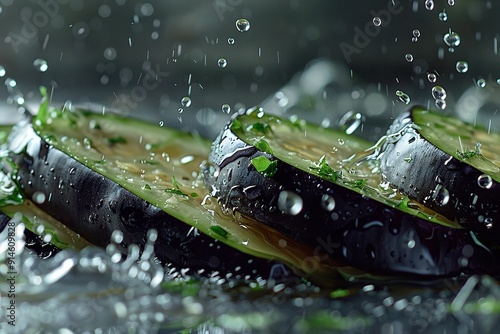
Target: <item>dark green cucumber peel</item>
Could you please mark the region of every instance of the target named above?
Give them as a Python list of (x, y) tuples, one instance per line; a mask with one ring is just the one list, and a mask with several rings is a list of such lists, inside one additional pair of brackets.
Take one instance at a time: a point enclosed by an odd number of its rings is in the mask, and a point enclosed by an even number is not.
[(500, 135), (466, 124), (458, 120), (429, 111), (422, 107), (415, 107), (396, 118), (388, 132), (395, 140), (388, 140), (382, 148), (380, 158), (382, 171), (385, 179), (412, 198), (466, 228), (476, 232), (483, 239), (497, 245), (500, 234), (500, 147)]
[[(38, 191), (47, 194), (47, 199), (39, 207), (95, 245), (105, 247), (110, 241), (111, 235), (114, 230), (124, 231), (124, 238), (121, 244), (124, 250), (131, 244), (145, 245), (148, 229), (155, 228), (158, 232), (158, 238), (155, 249), (155, 254), (160, 261), (171, 264), (178, 269), (188, 268), (192, 272), (203, 270), (210, 272), (233, 273), (236, 277), (240, 275), (257, 274), (268, 275), (272, 267), (275, 263), (239, 252), (207, 235), (194, 233), (191, 226), (156, 207), (141, 198), (50, 145), (34, 132), (31, 120), (26, 119), (15, 126), (9, 138), (12, 159), (17, 169), (10, 172), (16, 175), (16, 180), (25, 196), (30, 198)], [(242, 268), (235, 272), (236, 267)]]
[[(499, 274), (495, 259), (487, 248), (475, 242), (474, 235), (465, 230), (443, 226), (407, 213), (369, 197), (354, 184), (351, 188), (341, 181), (335, 182), (333, 175), (322, 175), (320, 170), (313, 173), (283, 161), (287, 154), (278, 155), (260, 151), (252, 144), (265, 139), (273, 150), (280, 151), (272, 140), (282, 135), (272, 127), (276, 120), (292, 128), (289, 122), (265, 115), (258, 111), (236, 115), (215, 140), (209, 160), (213, 166), (204, 170), (206, 184), (222, 205), (250, 216), (294, 238), (317, 248), (319, 254), (332, 257), (347, 265), (374, 273), (383, 274), (433, 276), (457, 275), (461, 273), (484, 273)], [(298, 195), (302, 201), (301, 211), (292, 213), (279, 209), (278, 201), (282, 192)], [(273, 177), (258, 171), (251, 162), (261, 155), (278, 162)], [(257, 133), (247, 126), (253, 122), (261, 122), (271, 125), (266, 133)], [(306, 129), (298, 129), (294, 136), (298, 142), (304, 134), (310, 136), (319, 129), (306, 125)], [(323, 135), (345, 139), (345, 134), (325, 131)], [(335, 204), (333, 208), (325, 204), (325, 197), (334, 199)], [(350, 136), (347, 140), (356, 141), (355, 137)]]

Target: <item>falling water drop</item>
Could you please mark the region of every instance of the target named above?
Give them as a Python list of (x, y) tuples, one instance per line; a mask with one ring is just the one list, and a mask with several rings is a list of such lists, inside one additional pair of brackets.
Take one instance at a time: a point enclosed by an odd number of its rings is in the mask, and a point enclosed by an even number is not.
[(191, 105), (192, 101), (190, 97), (186, 96), (181, 99), (181, 105), (184, 107), (189, 108)]
[(486, 87), (486, 80), (482, 78), (478, 79), (476, 83), (479, 88), (483, 88)]
[(457, 61), (456, 66), (456, 68), (457, 72), (462, 73), (466, 73), (468, 70), (469, 66), (467, 62), (465, 61)]
[(438, 86), (434, 86), (431, 91), (434, 99), (446, 99), (447, 95), (446, 91), (442, 86), (436, 85)]
[(461, 41), (460, 36), (455, 32), (451, 31), (447, 33), (446, 33), (443, 38), (444, 42), (450, 47), (455, 47), (459, 46)]
[(346, 134), (351, 134), (359, 128), (363, 123), (365, 119), (363, 115), (357, 112), (355, 112), (351, 110), (345, 114), (344, 115), (339, 121), (339, 127), (344, 130)]
[(413, 62), (413, 58), (414, 59), (412, 54), (408, 53), (405, 55), (405, 58), (408, 63), (409, 62)]
[(233, 38), (228, 38), (227, 42), (229, 43), (227, 44), (233, 45), (235, 43), (235, 39)]
[(448, 17), (446, 13), (447, 12), (442, 11), (444, 12), (441, 12), (438, 14), (439, 20), (443, 22), (447, 21)]
[(429, 10), (433, 10), (434, 8), (434, 1), (432, 0), (426, 0), (424, 4), (426, 9)]
[(438, 109), (442, 109), (442, 110), (446, 108), (446, 100), (442, 99), (436, 99), (435, 102), (435, 104)]
[(231, 110), (231, 108), (229, 104), (223, 104), (221, 108), (224, 113), (229, 114)]
[(378, 27), (380, 26), (382, 22), (380, 18), (381, 17), (374, 17), (373, 20), (373, 24)]
[(409, 96), (409, 95), (400, 90), (397, 90), (396, 92), (396, 96), (398, 96), (398, 99), (402, 102), (406, 104), (408, 104), (412, 101), (411, 100)]
[(4, 77), (6, 73), (6, 71), (4, 67), (2, 66), (0, 66), (0, 77)]
[(448, 5), (450, 6), (454, 6), (455, 4), (455, 0), (448, 0)]
[(434, 73), (428, 73), (427, 76), (428, 81), (432, 83), (436, 82), (437, 78), (436, 74)]
[(236, 22), (236, 27), (238, 31), (243, 32), (247, 32), (250, 28), (250, 24), (248, 20), (244, 19), (238, 19)]
[(333, 197), (327, 194), (324, 194), (321, 199), (321, 205), (324, 210), (328, 211), (332, 211), (335, 207), (336, 202), (335, 201)]
[(40, 72), (46, 72), (48, 69), (48, 63), (44, 59), (38, 58), (34, 60), (33, 65), (34, 69)]
[(219, 58), (217, 64), (218, 62), (218, 66), (221, 68), (225, 68), (227, 65), (227, 60), (224, 58)]

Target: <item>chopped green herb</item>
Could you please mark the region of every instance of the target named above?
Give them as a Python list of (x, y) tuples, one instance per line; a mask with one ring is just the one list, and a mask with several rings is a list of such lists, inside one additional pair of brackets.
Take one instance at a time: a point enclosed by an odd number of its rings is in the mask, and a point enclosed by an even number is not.
[(330, 297), (333, 298), (340, 298), (345, 297), (350, 295), (352, 293), (347, 289), (335, 289), (337, 290), (333, 290), (330, 294)]
[(252, 131), (258, 133), (266, 133), (270, 131), (271, 129), (271, 128), (268, 123), (257, 122), (247, 127), (246, 131)]
[(272, 151), (270, 146), (267, 141), (266, 141), (262, 139), (260, 140), (253, 145), (259, 150), (272, 155)]
[(172, 183), (175, 189), (180, 189), (181, 184), (176, 180), (175, 176), (172, 175)]
[(326, 160), (326, 156), (324, 155), (320, 158), (319, 162), (314, 165), (316, 166), (308, 167), (311, 169), (317, 172), (318, 176), (328, 179), (329, 179), (334, 182), (338, 179), (337, 178), (341, 177), (341, 171), (337, 172), (332, 169), (329, 165)]
[(363, 179), (349, 180), (345, 179), (343, 180), (344, 184), (345, 184), (353, 188), (357, 188), (362, 189), (366, 186), (367, 179)]
[(403, 160), (408, 163), (410, 163), (412, 159), (410, 155), (409, 157), (405, 157)]
[(185, 196), (187, 197), (188, 195), (183, 192), (182, 191), (178, 189), (166, 188), (165, 191), (166, 193), (170, 193), (178, 195)]
[(196, 192), (192, 192), (194, 193), (191, 193), (191, 197), (195, 197), (194, 198), (198, 197), (198, 194)]
[(277, 171), (277, 160), (272, 161), (270, 160), (265, 156), (261, 155), (252, 159), (251, 162), (257, 171), (267, 177), (273, 177)]
[(226, 230), (220, 227), (221, 226), (213, 225), (215, 226), (210, 226), (210, 230), (214, 232), (220, 236), (224, 238), (228, 238), (226, 237), (230, 234)]
[(118, 136), (116, 137), (108, 138), (106, 139), (109, 144), (126, 143), (127, 143), (127, 141), (124, 137), (120, 136)]
[(242, 129), (242, 125), (240, 121), (241, 120), (236, 119), (234, 120), (233, 121), (231, 125), (231, 130), (234, 131), (240, 130)]
[(480, 150), (481, 144), (482, 143), (478, 142), (476, 143), (476, 147), (474, 151), (470, 150), (466, 147), (464, 152), (462, 152), (457, 149), (456, 154), (461, 160), (466, 160), (471, 158), (476, 155), (480, 155), (481, 154)]
[(145, 184), (144, 187), (144, 189), (151, 190), (151, 188), (149, 184)]

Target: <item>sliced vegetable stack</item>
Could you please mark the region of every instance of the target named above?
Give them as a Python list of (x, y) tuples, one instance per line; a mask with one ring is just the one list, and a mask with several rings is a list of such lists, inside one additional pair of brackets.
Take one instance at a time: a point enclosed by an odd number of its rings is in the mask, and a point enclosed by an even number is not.
[(324, 129), (299, 121), (294, 122), (265, 114), (262, 109), (256, 108), (233, 118), (214, 142), (209, 159), (212, 165), (204, 169), (205, 180), (213, 196), (217, 197), (222, 206), (253, 217), (265, 225), (270, 226), (297, 240), (316, 248), (321, 256), (334, 258), (344, 264), (375, 273), (432, 277), (464, 273), (498, 273), (497, 261), (491, 250), (479, 241), (474, 233), (462, 228), (435, 212), (426, 208), (383, 183), (377, 159), (367, 159), (365, 153), (353, 156), (353, 152), (364, 152), (370, 145), (363, 140), (340, 132)]
[(467, 124), (459, 120), (429, 111), (421, 107), (415, 107), (397, 118), (387, 133), (389, 138), (382, 148), (381, 167), (385, 179), (412, 198), (466, 228), (477, 232), (481, 237), (498, 245), (500, 236), (500, 134)]
[(268, 277), (276, 264), (281, 263), (316, 282), (333, 281), (338, 275), (333, 259), (318, 260), (310, 246), (304, 245), (252, 220), (223, 214), (215, 201), (211, 200), (199, 174), (201, 162), (209, 155), (210, 143), (196, 135), (107, 113), (103, 115), (66, 107), (62, 110), (50, 109), (45, 102), (36, 117), (22, 121), (14, 127), (9, 138), (10, 161), (5, 165), (26, 198), (44, 197), (36, 201), (39, 207), (95, 245), (104, 247), (109, 243), (114, 230), (123, 231), (123, 238), (120, 242), (124, 250), (131, 244), (145, 245), (148, 230), (154, 228), (159, 232), (154, 254), (164, 263), (186, 271), (227, 274), (240, 277), (247, 275)]

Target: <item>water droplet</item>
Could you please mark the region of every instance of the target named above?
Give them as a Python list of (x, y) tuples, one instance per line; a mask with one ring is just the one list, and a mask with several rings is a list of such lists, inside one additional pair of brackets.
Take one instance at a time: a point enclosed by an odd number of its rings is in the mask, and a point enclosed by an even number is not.
[(481, 78), (482, 79), (478, 79), (476, 83), (479, 88), (484, 88), (486, 85), (486, 80)]
[(432, 95), (434, 99), (446, 99), (447, 95), (446, 91), (445, 90), (442, 86), (437, 85), (432, 88)]
[(408, 53), (405, 55), (405, 58), (408, 63), (409, 62), (413, 62), (413, 58), (414, 59), (412, 54)]
[(456, 68), (457, 72), (461, 73), (465, 73), (467, 72), (469, 67), (467, 62), (465, 61), (457, 61), (456, 66)]
[(0, 77), (4, 77), (6, 73), (6, 71), (4, 67), (2, 66), (0, 66)]
[(104, 57), (108, 60), (110, 60), (110, 61), (115, 59), (117, 55), (117, 53), (115, 49), (111, 47), (109, 47), (105, 49), (104, 53)]
[(486, 189), (490, 189), (493, 184), (493, 180), (492, 180), (491, 176), (490, 176), (486, 174), (483, 174), (478, 177), (477, 182), (479, 186), (480, 187)]
[(221, 68), (225, 68), (227, 65), (227, 60), (224, 58), (219, 58), (218, 61), (218, 66)]
[(44, 203), (46, 199), (46, 196), (43, 192), (37, 191), (32, 195), (32, 199), (34, 203), (38, 204), (42, 204)]
[(380, 26), (382, 22), (380, 18), (381, 17), (374, 17), (373, 20), (373, 24), (378, 27)]
[(34, 69), (40, 72), (46, 72), (48, 69), (48, 64), (44, 59), (38, 58), (34, 60), (33, 65)]
[(250, 28), (250, 24), (248, 20), (244, 19), (238, 19), (236, 22), (236, 27), (238, 31), (243, 32), (247, 32)]
[(285, 213), (291, 215), (295, 215), (299, 214), (303, 207), (303, 201), (301, 197), (295, 193), (291, 191), (281, 191), (278, 198), (278, 208)]
[(413, 249), (415, 247), (416, 243), (417, 242), (413, 239), (410, 239), (407, 244), (408, 248)]
[(332, 211), (335, 207), (336, 202), (335, 201), (333, 197), (327, 194), (324, 194), (321, 199), (321, 205), (324, 210), (328, 211)]
[(223, 113), (229, 114), (231, 110), (231, 108), (229, 104), (223, 104), (221, 108)]
[(460, 36), (456, 33), (452, 31), (449, 31), (451, 32), (445, 34), (443, 38), (444, 42), (450, 47), (455, 47), (459, 46), (461, 41)]
[(454, 0), (448, 0), (448, 5), (450, 6), (454, 6), (455, 2)]
[(417, 42), (418, 40), (418, 38), (416, 37), (412, 37), (411, 41), (412, 39), (412, 42)]
[(192, 101), (190, 97), (186, 96), (181, 99), (181, 105), (184, 107), (189, 108), (191, 105)]
[(440, 206), (444, 206), (448, 203), (450, 198), (449, 191), (444, 187), (442, 185), (438, 184), (434, 190), (433, 193), (432, 198), (434, 202)]
[(442, 99), (436, 99), (435, 102), (436, 107), (439, 109), (444, 110), (446, 107), (446, 100)]
[(233, 38), (228, 38), (227, 42), (228, 42), (229, 45), (233, 45), (235, 43), (235, 39)]
[(488, 217), (484, 219), (484, 222), (487, 229), (491, 229), (493, 226), (493, 219), (490, 217)]
[(434, 8), (434, 1), (432, 0), (426, 0), (424, 4), (425, 4), (425, 8), (428, 10), (433, 10)]
[(410, 97), (407, 94), (400, 90), (397, 90), (396, 92), (396, 96), (398, 96), (398, 99), (402, 102), (406, 104), (409, 104), (411, 101)]
[(446, 13), (444, 12), (445, 11), (441, 12), (438, 14), (439, 20), (443, 22), (447, 21), (448, 17)]
[(428, 81), (432, 83), (436, 82), (437, 78), (436, 74), (434, 73), (428, 73), (427, 76)]
[(344, 130), (346, 134), (351, 134), (359, 128), (363, 123), (365, 119), (363, 115), (359, 113), (355, 112), (351, 110), (351, 111), (347, 112), (339, 121), (339, 127)]
[(416, 30), (412, 30), (414, 31), (412, 32), (414, 37), (418, 37), (416, 38), (420, 37), (421, 34), (419, 30), (418, 29), (414, 29)]
[(178, 113), (183, 113), (184, 109), (180, 107), (178, 109)]
[(76, 168), (72, 167), (71, 169), (70, 167), (69, 173), (70, 175), (74, 175), (76, 172)]

